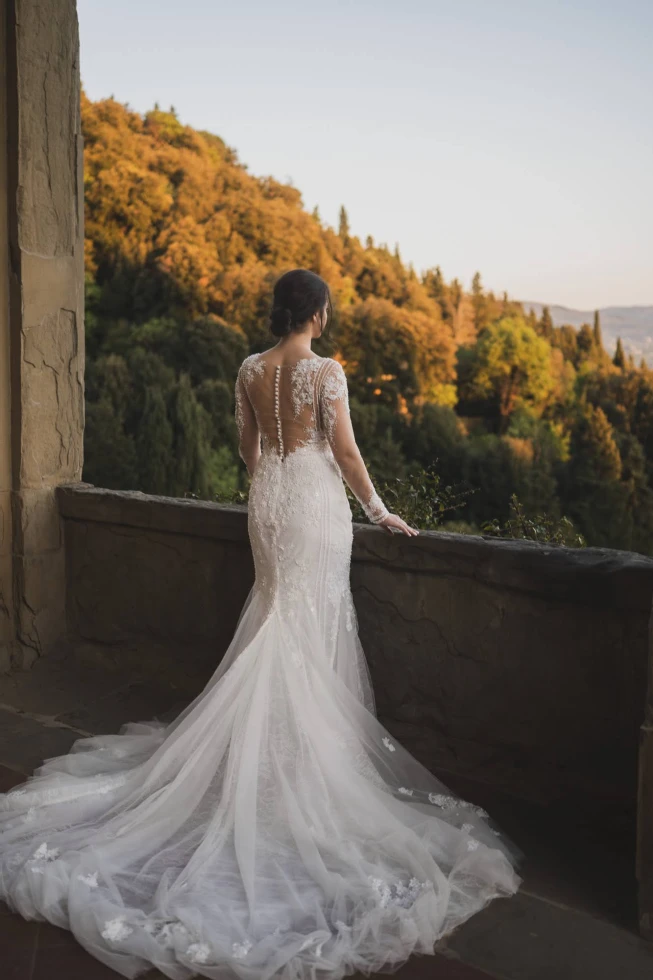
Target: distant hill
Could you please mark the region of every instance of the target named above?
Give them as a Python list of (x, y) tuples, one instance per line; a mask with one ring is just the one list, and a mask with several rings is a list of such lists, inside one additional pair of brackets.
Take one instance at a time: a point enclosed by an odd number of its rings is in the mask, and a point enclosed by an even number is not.
[[(634, 306), (632, 307), (609, 307), (600, 309), (601, 328), (606, 349), (612, 353), (616, 345), (617, 338), (621, 337), (625, 350), (637, 358), (644, 356), (649, 364), (653, 365), (653, 306)], [(594, 311), (581, 311), (551, 304), (549, 308), (555, 326), (566, 324), (579, 328), (583, 323), (593, 324)], [(522, 301), (525, 312), (532, 308), (540, 316), (544, 304), (538, 302)]]

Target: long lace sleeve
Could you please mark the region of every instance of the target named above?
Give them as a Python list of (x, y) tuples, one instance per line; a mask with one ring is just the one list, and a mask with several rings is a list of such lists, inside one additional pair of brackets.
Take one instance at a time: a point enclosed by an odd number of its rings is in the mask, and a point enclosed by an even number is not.
[(378, 495), (370, 478), (355, 439), (349, 409), (347, 381), (343, 368), (338, 362), (332, 361), (323, 379), (319, 393), (319, 406), (322, 423), (335, 459), (347, 484), (363, 508), (368, 519), (374, 523), (379, 523), (387, 517), (389, 512)]
[(260, 456), (260, 435), (254, 411), (247, 393), (244, 377), (245, 371), (242, 364), (237, 377), (235, 388), (235, 416), (239, 437), (239, 455), (243, 460), (251, 477)]

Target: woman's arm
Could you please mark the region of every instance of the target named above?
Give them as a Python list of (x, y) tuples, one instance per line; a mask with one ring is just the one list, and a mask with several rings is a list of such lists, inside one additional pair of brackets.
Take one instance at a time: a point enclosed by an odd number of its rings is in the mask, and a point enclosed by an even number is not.
[(260, 435), (254, 411), (252, 406), (244, 383), (242, 365), (237, 377), (235, 389), (235, 415), (239, 437), (239, 454), (246, 465), (250, 478), (253, 474), (261, 454)]
[(319, 398), (322, 423), (335, 459), (347, 484), (357, 498), (370, 521), (388, 528), (395, 528), (407, 534), (417, 534), (416, 530), (409, 528), (401, 518), (389, 512), (374, 487), (355, 440), (349, 409), (347, 381), (341, 365), (333, 360), (322, 383)]

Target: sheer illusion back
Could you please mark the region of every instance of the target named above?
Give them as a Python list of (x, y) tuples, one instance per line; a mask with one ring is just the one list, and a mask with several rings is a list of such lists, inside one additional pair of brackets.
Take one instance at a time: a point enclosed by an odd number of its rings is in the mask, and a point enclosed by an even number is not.
[(347, 382), (342, 366), (335, 360), (317, 356), (301, 358), (285, 364), (268, 352), (249, 356), (242, 364), (236, 384), (236, 419), (238, 424), (242, 456), (248, 463), (248, 454), (254, 454), (260, 441), (264, 454), (274, 453), (281, 460), (306, 447), (313, 447), (333, 458), (350, 488), (361, 504), (369, 519), (377, 524), (389, 514), (375, 490), (359, 452), (350, 419)]
[(246, 392), (253, 409), (264, 448), (283, 457), (293, 452), (300, 447), (316, 441), (325, 434), (320, 425), (319, 393), (326, 376), (331, 372), (331, 361), (317, 357), (303, 358), (290, 363), (276, 363), (261, 356), (254, 358), (249, 371), (245, 372), (245, 384)]
[(155, 966), (170, 980), (189, 980), (198, 974), (211, 980), (339, 980), (347, 974), (395, 970), (413, 952), (432, 953), (436, 942), (496, 897), (512, 895), (520, 884), (511, 862), (517, 853), (480, 808), (458, 797), (405, 750), (376, 718), (369, 676), (359, 637), (349, 578), (353, 526), (343, 476), (374, 522), (388, 513), (374, 489), (354, 439), (343, 367), (330, 358), (306, 357), (285, 365), (277, 349), (244, 360), (235, 386), (240, 451), (251, 475), (247, 519), (256, 577), (230, 645), (198, 697), (168, 725), (155, 720), (125, 726), (119, 734), (79, 739), (67, 755), (47, 760), (27, 783), (0, 797), (0, 897), (27, 918), (43, 919), (69, 929), (94, 956), (130, 979)]

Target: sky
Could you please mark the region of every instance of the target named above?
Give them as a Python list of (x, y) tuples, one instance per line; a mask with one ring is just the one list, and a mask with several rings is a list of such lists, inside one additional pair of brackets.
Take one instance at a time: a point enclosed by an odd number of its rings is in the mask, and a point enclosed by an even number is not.
[(395, 247), (419, 272), (439, 264), (447, 280), (457, 276), (467, 287), (477, 269), (487, 287), (515, 298), (585, 309), (653, 304), (653, 2), (649, 0), (447, 0), (332, 0), (328, 2), (165, 0), (79, 0), (82, 84), (92, 101), (111, 96), (140, 112), (173, 106), (182, 122), (220, 135), (253, 175), (271, 175), (300, 189), (306, 209), (317, 207), (324, 222), (335, 227), (344, 203), (353, 234)]

